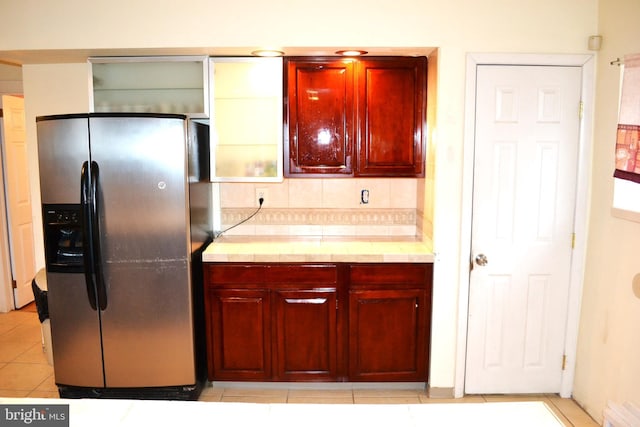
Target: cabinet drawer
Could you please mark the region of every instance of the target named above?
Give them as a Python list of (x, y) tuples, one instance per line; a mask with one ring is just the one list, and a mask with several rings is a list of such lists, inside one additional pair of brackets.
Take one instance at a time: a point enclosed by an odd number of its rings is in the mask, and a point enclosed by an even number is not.
[(432, 264), (401, 263), (402, 264), (391, 263), (387, 264), (352, 264), (349, 268), (350, 287), (356, 287), (378, 285), (392, 285), (423, 288), (427, 287), (431, 281)]
[(209, 284), (213, 286), (232, 284), (251, 285), (283, 284), (283, 283), (299, 285), (309, 284), (316, 285), (321, 284), (337, 286), (338, 278), (338, 267), (334, 264), (242, 264), (216, 264), (208, 267), (208, 274)]

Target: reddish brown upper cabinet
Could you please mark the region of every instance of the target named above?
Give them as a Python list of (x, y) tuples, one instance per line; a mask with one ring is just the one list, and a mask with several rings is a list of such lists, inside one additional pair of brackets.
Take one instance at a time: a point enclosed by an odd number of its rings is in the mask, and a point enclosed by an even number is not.
[(373, 57), (364, 59), (344, 58), (308, 58), (292, 57), (285, 59), (286, 94), (285, 99), (285, 176), (292, 177), (362, 176), (371, 177), (415, 177), (424, 176), (426, 110), (426, 77), (427, 61), (425, 57)]
[(424, 175), (424, 136), (426, 120), (426, 57), (415, 58), (391, 58), (364, 60), (359, 62), (358, 83), (358, 101), (357, 176), (396, 176), (411, 177)]
[(354, 77), (354, 61), (323, 58), (290, 58), (285, 60), (286, 95), (285, 100), (285, 155), (284, 170), (286, 176), (320, 176), (331, 175), (344, 176), (353, 174), (353, 149), (355, 132)]

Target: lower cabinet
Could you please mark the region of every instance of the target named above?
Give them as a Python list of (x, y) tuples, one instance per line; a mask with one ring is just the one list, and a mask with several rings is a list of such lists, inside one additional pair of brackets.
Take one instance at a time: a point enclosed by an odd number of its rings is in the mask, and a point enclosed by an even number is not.
[(398, 266), (382, 264), (359, 264), (350, 266), (349, 295), (349, 375), (350, 381), (412, 381), (427, 380), (430, 330), (431, 298), (431, 266), (426, 264), (413, 264)]
[(298, 380), (336, 380), (338, 376), (337, 303), (337, 290), (310, 289), (308, 290), (274, 290), (272, 293), (274, 304), (275, 323), (273, 327), (276, 358), (274, 379), (287, 381)]
[(270, 295), (268, 290), (240, 289), (207, 289), (205, 304), (206, 308), (208, 369), (210, 379), (229, 380), (242, 380), (265, 381), (271, 379), (272, 374), (271, 349), (272, 336), (271, 331), (271, 312)]
[(343, 348), (339, 345), (337, 328), (338, 304), (338, 267), (334, 264), (279, 264), (205, 264), (205, 305), (207, 324), (208, 371), (210, 380), (293, 381), (334, 381), (339, 379), (338, 360), (342, 358)]
[(209, 379), (246, 381), (427, 381), (430, 333), (432, 264), (356, 264), (212, 263), (205, 265), (205, 298)]

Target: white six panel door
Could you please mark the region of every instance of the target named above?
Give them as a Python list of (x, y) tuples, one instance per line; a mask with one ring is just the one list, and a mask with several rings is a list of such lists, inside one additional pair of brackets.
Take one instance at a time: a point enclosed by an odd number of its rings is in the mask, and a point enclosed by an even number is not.
[[(477, 83), (472, 238), (472, 270), (470, 275), (469, 312), (465, 393), (532, 393), (560, 391), (566, 325), (574, 217), (580, 119), (581, 67), (525, 66), (487, 66), (477, 67)], [(483, 265), (480, 255), (485, 255), (487, 262)]]
[(15, 283), (14, 294), (15, 307), (20, 308), (34, 300), (31, 282), (35, 275), (35, 256), (30, 185), (25, 129), (24, 100), (20, 97), (4, 95), (2, 100), (4, 108), (5, 144), (3, 148), (4, 162), (5, 193), (7, 200), (9, 239), (11, 255), (12, 276)]

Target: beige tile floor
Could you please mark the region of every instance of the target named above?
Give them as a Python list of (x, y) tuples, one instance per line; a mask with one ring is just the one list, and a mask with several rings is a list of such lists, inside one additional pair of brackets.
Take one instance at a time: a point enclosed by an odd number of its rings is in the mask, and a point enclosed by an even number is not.
[[(390, 404), (469, 403), (478, 403), (500, 401), (544, 401), (566, 426), (577, 427), (594, 427), (599, 425), (571, 399), (564, 399), (552, 394), (534, 395), (472, 395), (457, 399), (431, 399), (427, 397), (425, 390), (413, 389), (368, 389), (350, 388), (330, 389), (320, 386), (316, 388), (299, 387), (285, 388), (260, 388), (253, 385), (243, 387), (241, 383), (224, 383), (206, 387), (201, 396), (201, 401), (232, 402), (278, 403), (346, 403), (355, 404), (368, 403)], [(24, 309), (7, 313), (0, 313), (0, 397), (36, 397), (53, 398), (58, 396), (52, 368), (47, 362), (42, 346), (41, 327), (34, 307), (31, 305)]]

